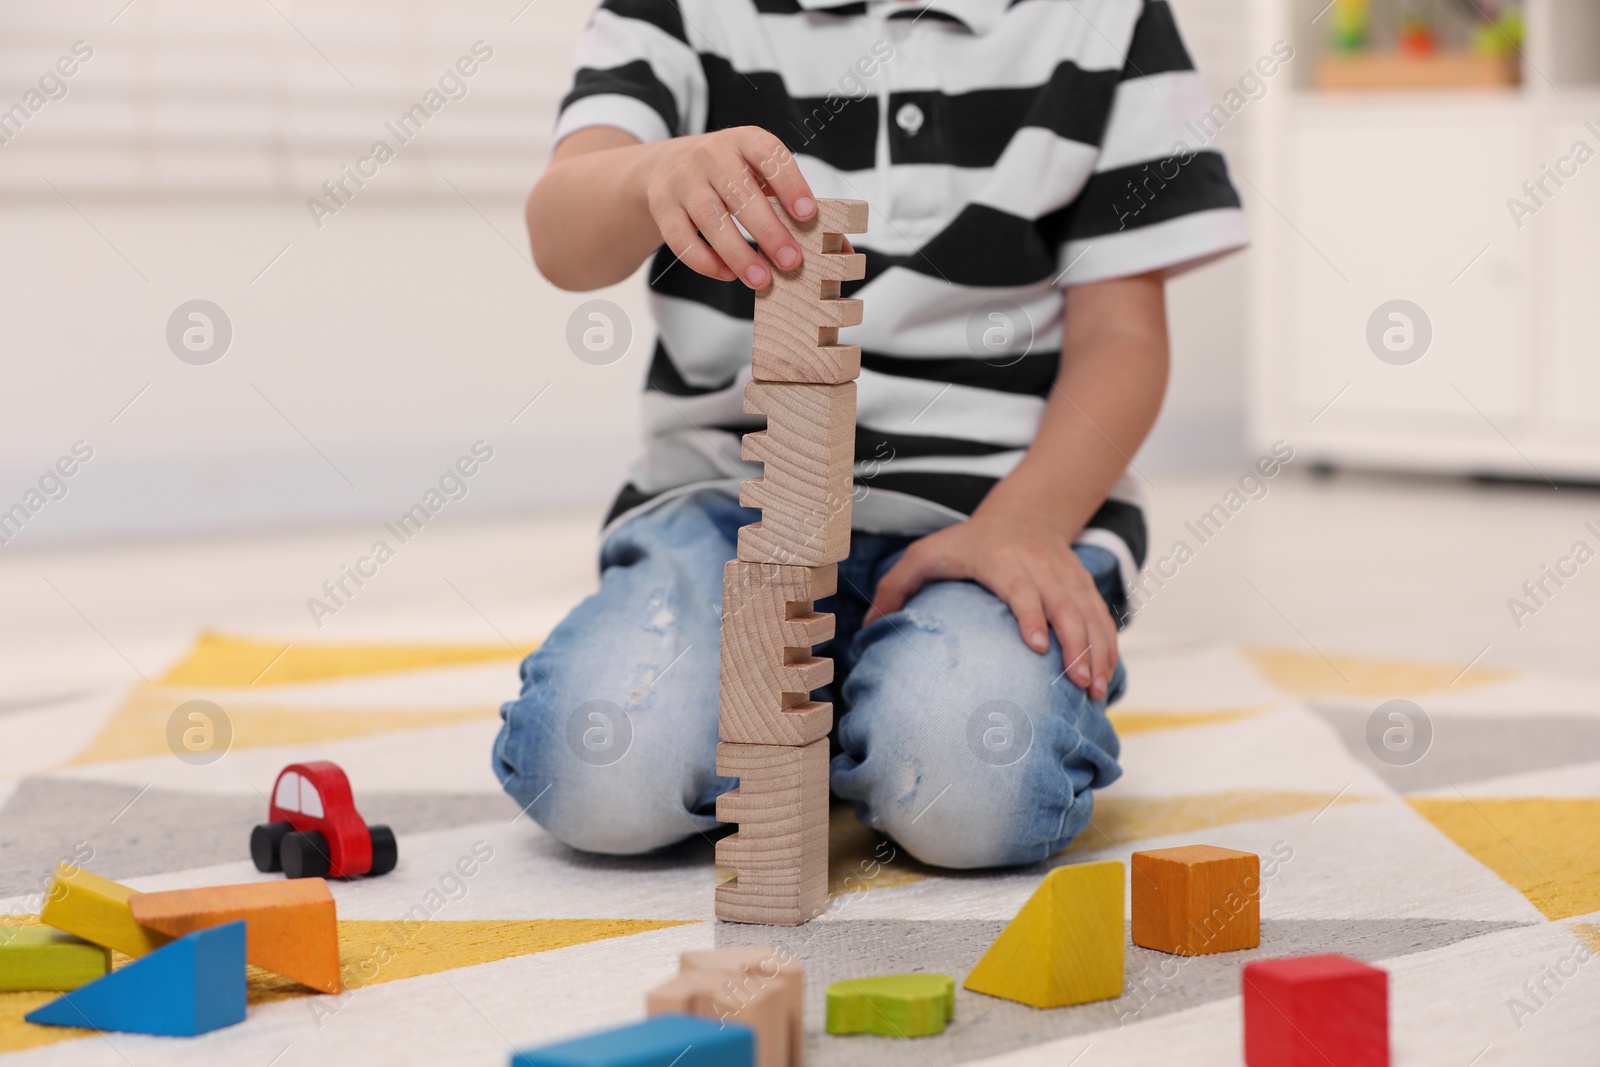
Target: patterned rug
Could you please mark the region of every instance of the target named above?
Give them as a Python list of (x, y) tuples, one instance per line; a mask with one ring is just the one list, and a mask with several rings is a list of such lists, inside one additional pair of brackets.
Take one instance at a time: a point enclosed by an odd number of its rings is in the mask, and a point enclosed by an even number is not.
[[(955, 876), (920, 867), (835, 807), (832, 826), (832, 903), (823, 918), (793, 931), (714, 923), (712, 845), (699, 837), (663, 855), (624, 861), (576, 854), (550, 839), (498, 790), (487, 757), (519, 652), (502, 645), (289, 645), (206, 634), (159, 681), (123, 692), (71, 693), (47, 704), (0, 705), (0, 906), (3, 915), (35, 914), (52, 866), (64, 858), (144, 890), (257, 880), (246, 846), (278, 769), (295, 759), (332, 758), (348, 771), (363, 815), (399, 833), (401, 866), (385, 878), (334, 884), (351, 989), (333, 998), (254, 972), (246, 1023), (188, 1041), (37, 1027), (21, 1021), (45, 994), (0, 994), (0, 1053), (12, 1064), (502, 1064), (518, 1048), (640, 1017), (645, 990), (673, 975), (678, 951), (717, 944), (782, 943), (808, 968), (809, 1063), (926, 1067), (969, 1062), (1064, 1065), (1241, 1063), (1239, 968), (1251, 958), (1335, 950), (1384, 966), (1391, 975), (1392, 1043), (1396, 1065), (1597, 1064), (1600, 1060), (1600, 680), (1215, 644), (1130, 651), (1130, 692), (1113, 716), (1124, 741), (1125, 778), (1099, 796), (1093, 825), (1073, 847), (1040, 868)], [(919, 970), (964, 975), (1053, 864), (1122, 858), (1135, 850), (1202, 841), (1263, 856), (1263, 940), (1258, 950), (1184, 960), (1129, 946), (1125, 994), (1117, 1000), (1045, 1012), (959, 990), (955, 1021), (943, 1035), (913, 1040), (829, 1036), (821, 1031), (823, 986), (846, 977)]]

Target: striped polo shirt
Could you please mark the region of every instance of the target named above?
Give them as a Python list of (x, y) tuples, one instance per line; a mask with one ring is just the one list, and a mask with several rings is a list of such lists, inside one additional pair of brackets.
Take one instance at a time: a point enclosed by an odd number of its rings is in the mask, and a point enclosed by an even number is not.
[[(868, 263), (864, 280), (845, 283), (842, 294), (864, 300), (864, 322), (840, 331), (840, 343), (861, 345), (853, 527), (864, 531), (921, 535), (966, 518), (1029, 447), (1058, 373), (1065, 287), (1160, 269), (1179, 270), (1245, 244), (1240, 204), (1221, 156), (1200, 139), (1209, 104), (1165, 0), (604, 0), (579, 39), (572, 90), (562, 101), (555, 138), (595, 125), (621, 128), (646, 142), (749, 124), (783, 139), (817, 197), (867, 200), (871, 229), (850, 239)], [(647, 270), (657, 336), (644, 399), (646, 446), (610, 511), (608, 527), (673, 495), (759, 476), (760, 466), (740, 460), (740, 436), (763, 422), (743, 412), (742, 394), (750, 373), (754, 295), (745, 285), (701, 277), (661, 247)], [(1078, 538), (1115, 552), (1127, 583), (1143, 564), (1147, 533), (1136, 487), (1126, 475)]]

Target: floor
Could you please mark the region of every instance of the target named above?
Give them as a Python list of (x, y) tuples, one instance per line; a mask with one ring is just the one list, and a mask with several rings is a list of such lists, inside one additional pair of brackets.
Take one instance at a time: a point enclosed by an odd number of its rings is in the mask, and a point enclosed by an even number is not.
[[(704, 841), (641, 862), (583, 858), (554, 843), (497, 790), (486, 757), (516, 658), (593, 585), (594, 515), (430, 526), (337, 603), (321, 589), (385, 532), (364, 528), (0, 554), (0, 915), (32, 912), (52, 864), (87, 842), (95, 870), (143, 889), (255, 879), (241, 843), (279, 766), (316, 752), (349, 769), (364, 813), (400, 832), (402, 867), (384, 879), (336, 885), (346, 961), (374, 952), (416, 908), (393, 965), (338, 999), (260, 986), (246, 1024), (192, 1042), (51, 1032), (19, 1022), (28, 994), (0, 994), (0, 1052), (16, 1063), (315, 1062), (505, 1062), (508, 1051), (638, 1015), (644, 989), (670, 975), (677, 951), (712, 943), (781, 942), (808, 966), (812, 1063), (1106, 1063), (1239, 1062), (1238, 967), (1252, 957), (1338, 949), (1390, 971), (1396, 1064), (1589, 1063), (1600, 1034), (1600, 844), (1600, 673), (1591, 654), (1600, 625), (1600, 567), (1559, 562), (1581, 541), (1600, 549), (1599, 492), (1292, 470), (1236, 495), (1244, 471), (1150, 476), (1152, 565), (1139, 618), (1123, 640), (1132, 686), (1116, 717), (1128, 774), (1100, 797), (1093, 831), (1051, 865), (1200, 840), (1279, 857), (1264, 898), (1262, 948), (1170, 967), (1173, 958), (1130, 947), (1121, 999), (1046, 1013), (962, 991), (951, 1030), (930, 1039), (827, 1038), (817, 1025), (827, 981), (900, 969), (964, 974), (1039, 882), (1041, 869), (952, 878), (895, 857), (842, 810), (833, 822), (834, 903), (825, 917), (794, 932), (709, 923), (714, 867)], [(174, 760), (164, 733), (171, 710), (189, 698), (213, 701), (230, 715), (233, 748), (211, 765)], [(1432, 743), (1419, 760), (1384, 759), (1366, 738), (1371, 713), (1391, 698), (1413, 701)], [(492, 854), (474, 881), (449, 874), (474, 849)], [(1572, 575), (1526, 592), (1547, 565)], [(1219, 503), (1229, 518), (1202, 531), (1198, 518)]]

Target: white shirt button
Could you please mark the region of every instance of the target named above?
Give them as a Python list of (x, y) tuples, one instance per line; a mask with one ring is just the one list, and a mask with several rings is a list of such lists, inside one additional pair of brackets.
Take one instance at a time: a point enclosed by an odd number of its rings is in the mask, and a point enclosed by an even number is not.
[(925, 117), (921, 108), (915, 103), (907, 102), (898, 109), (895, 119), (898, 126), (909, 135), (915, 136), (924, 124)]

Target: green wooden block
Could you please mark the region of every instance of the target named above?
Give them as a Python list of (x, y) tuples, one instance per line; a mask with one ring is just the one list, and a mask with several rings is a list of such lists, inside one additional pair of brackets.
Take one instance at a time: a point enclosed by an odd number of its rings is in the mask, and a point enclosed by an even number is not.
[(926, 1036), (941, 1033), (954, 1015), (955, 979), (950, 976), (934, 974), (902, 974), (851, 979), (831, 984), (826, 991), (826, 1031), (832, 1034), (870, 1033), (900, 1037)]
[(110, 951), (50, 926), (25, 926), (21, 927), (0, 927), (0, 991), (66, 991), (76, 989), (106, 975), (110, 968)]

